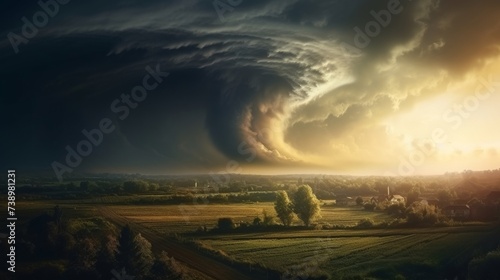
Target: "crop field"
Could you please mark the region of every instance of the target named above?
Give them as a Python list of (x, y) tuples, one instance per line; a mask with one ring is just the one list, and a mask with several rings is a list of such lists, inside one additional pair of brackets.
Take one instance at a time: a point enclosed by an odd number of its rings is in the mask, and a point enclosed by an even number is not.
[[(201, 226), (214, 227), (220, 217), (231, 217), (236, 223), (245, 222), (251, 223), (255, 217), (263, 218), (263, 211), (272, 216), (276, 215), (273, 203), (252, 203), (218, 204), (178, 205), (114, 205), (98, 199), (91, 201), (49, 201), (23, 202), (18, 204), (19, 213), (28, 217), (33, 217), (44, 212), (51, 212), (55, 205), (60, 205), (64, 212), (65, 217), (91, 217), (99, 214), (95, 206), (105, 205), (120, 215), (132, 221), (154, 229), (161, 233), (179, 233), (192, 232)], [(328, 206), (322, 208), (321, 217), (316, 223), (333, 225), (354, 226), (360, 219), (369, 218), (378, 223), (392, 219), (391, 217), (381, 212), (367, 212), (358, 207), (351, 207), (341, 208)], [(294, 224), (301, 225), (300, 221), (296, 220)]]
[[(498, 244), (498, 232), (485, 225), (467, 225), (467, 226), (431, 228), (345, 230), (315, 230), (259, 233), (214, 235), (203, 237), (198, 241), (215, 250), (219, 250), (238, 261), (263, 264), (264, 266), (286, 272), (306, 280), (308, 276), (328, 275), (331, 279), (340, 279), (345, 276), (350, 277), (370, 277), (374, 279), (392, 279), (399, 274), (408, 279), (444, 279), (442, 272), (451, 267), (463, 265), (475, 253), (482, 248), (495, 248)], [(262, 217), (262, 211), (266, 210), (269, 215), (275, 215), (272, 203), (257, 203), (253, 204), (236, 204), (220, 205), (216, 204), (192, 206), (107, 206), (113, 211), (126, 218), (161, 233), (174, 233), (191, 232), (200, 226), (213, 227), (219, 217), (232, 217), (235, 222), (251, 222), (257, 216)], [(361, 219), (369, 218), (378, 223), (393, 219), (383, 212), (368, 212), (356, 207), (322, 207), (322, 218), (316, 221), (321, 224), (353, 226)]]
[[(118, 214), (132, 221), (154, 229), (159, 232), (164, 233), (175, 233), (192, 232), (202, 225), (211, 228), (216, 225), (218, 218), (225, 217), (231, 217), (236, 223), (245, 222), (251, 223), (255, 217), (263, 217), (264, 209), (268, 215), (275, 216), (275, 211), (272, 203), (263, 203), (245, 204), (241, 203), (239, 204), (178, 205), (134, 206), (118, 206), (114, 205), (108, 207)], [(341, 225), (350, 226), (354, 225), (360, 220), (364, 218), (370, 218), (378, 223), (392, 218), (382, 212), (367, 212), (355, 207), (353, 208), (342, 208), (324, 207), (322, 210), (322, 216), (317, 222), (321, 224)], [(295, 224), (301, 224), (297, 220)]]
[[(444, 231), (435, 233), (411, 233), (405, 234), (405, 229), (400, 229), (397, 233), (387, 235), (381, 230), (363, 230), (365, 236), (360, 236), (357, 231), (349, 230), (343, 230), (342, 237), (328, 237), (327, 233), (323, 233), (324, 237), (309, 237), (299, 234), (291, 238), (271, 238), (276, 235), (268, 236), (264, 234), (247, 239), (239, 237), (232, 240), (206, 239), (201, 242), (216, 250), (220, 250), (240, 261), (249, 261), (258, 262), (269, 267), (298, 275), (303, 279), (321, 272), (334, 279), (347, 276), (356, 276), (392, 279), (399, 274), (408, 279), (434, 279), (427, 277), (436, 276), (436, 271), (466, 261), (461, 259), (471, 255), (474, 251), (485, 246), (493, 246), (498, 243), (497, 236), (498, 232), (486, 231), (448, 233)], [(352, 236), (345, 237), (352, 233)]]
[(228, 205), (170, 205), (148, 206), (109, 206), (108, 208), (133, 222), (135, 222), (153, 229), (161, 233), (173, 233), (194, 232), (198, 227), (202, 226), (213, 227), (216, 223), (218, 218), (225, 217), (232, 217), (235, 222), (252, 222), (255, 217), (262, 216), (263, 208), (270, 214), (274, 214), (274, 212), (272, 204), (248, 204)]
[[(332, 279), (341, 279), (345, 276), (350, 277), (360, 276), (375, 279), (394, 279), (398, 274), (408, 279), (446, 279), (442, 273), (450, 267), (463, 265), (478, 251), (494, 249), (499, 243), (498, 238), (499, 232), (487, 224), (465, 225), (467, 226), (423, 228), (360, 229), (312, 230), (297, 230), (278, 232), (262, 232), (200, 236), (198, 240), (206, 246), (229, 256), (235, 260), (256, 263), (291, 274), (291, 279), (306, 279), (310, 276), (327, 275)], [(239, 204), (160, 205), (105, 205), (108, 209), (132, 222), (153, 230), (160, 234), (183, 233), (193, 232), (200, 226), (214, 227), (219, 217), (231, 217), (236, 222), (252, 222), (255, 217), (262, 217), (264, 209), (268, 215), (275, 216), (272, 203), (241, 203)], [(60, 205), (66, 218), (75, 217), (95, 217), (101, 215), (98, 208), (107, 203), (82, 203), (66, 201), (46, 201), (44, 202), (22, 202), (18, 204), (20, 218), (35, 216), (44, 212), (50, 212), (56, 204)], [(341, 207), (322, 206), (322, 216), (316, 223), (323, 224), (352, 226), (362, 219), (370, 217), (376, 224), (393, 218), (382, 212), (368, 212), (356, 207)]]

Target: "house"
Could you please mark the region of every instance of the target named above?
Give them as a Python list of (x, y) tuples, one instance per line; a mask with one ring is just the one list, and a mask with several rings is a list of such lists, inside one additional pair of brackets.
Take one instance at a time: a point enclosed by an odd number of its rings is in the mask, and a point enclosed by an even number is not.
[(385, 195), (380, 195), (377, 197), (372, 197), (371, 200), (372, 203), (382, 203), (387, 202), (390, 204), (404, 204), (407, 202), (406, 201), (405, 197), (396, 194), (392, 195), (390, 193), (390, 189), (391, 188), (387, 187), (387, 194)]
[(450, 218), (461, 219), (467, 219), (469, 218), (471, 213), (470, 209), (468, 205), (450, 205), (443, 208), (443, 214)]
[(405, 204), (405, 198), (403, 196), (399, 195), (391, 195), (388, 200), (389, 200), (390, 204)]

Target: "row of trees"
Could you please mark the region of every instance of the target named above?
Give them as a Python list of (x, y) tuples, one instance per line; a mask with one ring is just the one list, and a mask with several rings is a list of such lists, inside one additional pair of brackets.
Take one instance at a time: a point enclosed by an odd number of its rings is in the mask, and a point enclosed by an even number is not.
[[(116, 278), (116, 273), (121, 274), (125, 273), (137, 279), (180, 279), (184, 274), (182, 267), (171, 257), (169, 257), (165, 251), (156, 256), (152, 253), (152, 245), (139, 233), (135, 234), (129, 226), (124, 226), (120, 231), (116, 226), (101, 218), (84, 219), (70, 218), (65, 218), (60, 207), (56, 206), (52, 214), (44, 213), (30, 220), (25, 227), (19, 228), (16, 245), (19, 253), (19, 262), (43, 260), (46, 265), (42, 268), (34, 268), (22, 266), (19, 272), (20, 279), (107, 279)], [(61, 260), (68, 264), (62, 265)]]
[(306, 185), (301, 185), (290, 199), (286, 191), (279, 191), (277, 194), (277, 198), (274, 207), (278, 217), (285, 226), (290, 226), (294, 220), (296, 216), (308, 227), (316, 218), (320, 217), (320, 203), (313, 192), (310, 186)]
[(165, 251), (162, 251), (158, 257), (153, 256), (151, 243), (140, 234), (135, 234), (127, 224), (121, 231), (119, 239), (119, 244), (116, 257), (116, 260), (118, 264), (127, 269), (127, 273), (131, 275), (136, 279), (181, 279), (183, 272), (181, 266), (177, 263), (173, 257), (169, 257)]
[[(275, 195), (276, 198), (274, 206), (277, 218), (279, 219), (284, 226), (289, 227), (297, 217), (308, 227), (316, 218), (320, 217), (320, 201), (317, 199), (310, 186), (306, 185), (302, 185), (292, 194), (290, 199), (286, 191), (278, 191)], [(244, 231), (260, 230), (264, 227), (270, 229), (271, 227), (277, 229), (274, 216), (269, 215), (264, 209), (263, 214), (263, 218), (257, 217), (250, 223), (243, 222), (236, 224), (231, 217), (219, 218), (216, 227), (209, 231), (222, 232), (231, 232), (235, 230)], [(209, 230), (205, 227), (201, 227), (196, 231), (199, 233), (208, 232)]]

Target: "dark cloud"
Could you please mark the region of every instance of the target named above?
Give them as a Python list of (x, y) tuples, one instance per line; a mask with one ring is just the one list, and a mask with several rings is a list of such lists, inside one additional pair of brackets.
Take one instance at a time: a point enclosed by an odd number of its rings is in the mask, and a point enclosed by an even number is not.
[[(29, 43), (19, 45), (19, 54), (15, 54), (7, 36), (11, 31), (21, 35), (21, 16), (31, 17), (40, 8), (35, 4), (9, 2), (6, 6), (0, 44), (2, 117), (16, 138), (5, 139), (5, 154), (10, 163), (46, 169), (53, 160), (64, 161), (65, 145), (76, 145), (82, 138), (81, 130), (95, 128), (103, 117), (111, 117), (118, 129), (81, 165), (82, 169), (165, 169), (199, 170), (225, 166), (228, 160), (247, 162), (251, 155), (253, 164), (294, 166), (311, 164), (302, 153), (320, 153), (331, 146), (331, 139), (344, 136), (355, 127), (375, 125), (377, 119), (417, 102), (418, 96), (426, 96), (431, 85), (414, 88), (421, 76), (414, 74), (395, 79), (394, 75), (421, 63), (421, 59), (453, 72), (462, 72), (498, 54), (499, 25), (496, 21), (499, 5), (494, 1), (484, 1), (485, 6), (466, 1), (400, 1), (403, 12), (391, 16), (391, 22), (360, 51), (361, 55), (345, 53), (342, 42), (354, 46), (355, 26), (364, 29), (367, 23), (374, 20), (372, 13), (387, 9), (388, 1), (246, 1), (225, 14), (222, 22), (211, 1), (149, 1), (71, 2), (61, 7), (59, 12)], [(110, 109), (112, 102), (141, 82), (147, 66), (158, 65), (171, 75), (122, 122)]]
[(443, 68), (452, 73), (463, 74), (470, 70), (482, 67), (489, 59), (497, 57), (500, 53), (500, 24), (497, 19), (497, 16), (500, 12), (500, 3), (494, 0), (470, 1), (461, 0), (459, 1), (440, 1), (438, 9), (433, 10), (429, 17), (427, 31), (423, 39), (421, 46), (418, 50), (423, 58), (428, 62), (438, 67)]

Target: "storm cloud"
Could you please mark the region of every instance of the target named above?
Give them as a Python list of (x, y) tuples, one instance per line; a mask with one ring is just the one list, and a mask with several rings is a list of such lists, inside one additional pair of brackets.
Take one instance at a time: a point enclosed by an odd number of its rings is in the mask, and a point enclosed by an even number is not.
[[(83, 171), (136, 172), (162, 173), (175, 172), (203, 172), (224, 167), (233, 160), (253, 171), (284, 168), (341, 171), (389, 166), (380, 155), (396, 156), (405, 150), (404, 133), (388, 133), (387, 119), (402, 114), (484, 72), (494, 72), (500, 51), (500, 25), (496, 18), (500, 11), (498, 1), (347, 1), (244, 1), (230, 9), (217, 11), (216, 1), (149, 1), (70, 2), (60, 6), (57, 14), (26, 43), (20, 43), (16, 55), (12, 42), (12, 32), (23, 37), (23, 16), (30, 20), (41, 9), (36, 2), (6, 4), (3, 19), (7, 21), (0, 32), (1, 90), (2, 117), (7, 123), (7, 132), (16, 137), (6, 137), (4, 144), (6, 165), (47, 170), (53, 161), (64, 161), (66, 145), (76, 145), (82, 138), (81, 130), (96, 128), (101, 118), (110, 118), (117, 127), (77, 169)], [(170, 75), (123, 121), (109, 109), (111, 102), (141, 83), (145, 67), (158, 65)], [(358, 29), (365, 33), (370, 42), (360, 47)], [(370, 30), (369, 22), (378, 23), (379, 30)], [(400, 11), (384, 17), (391, 8)]]

